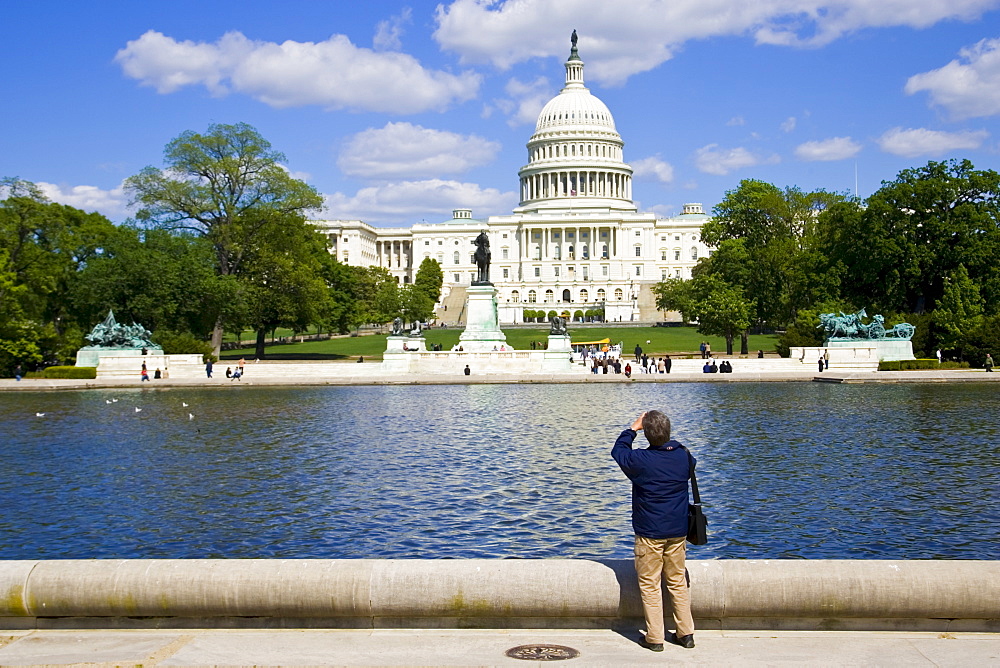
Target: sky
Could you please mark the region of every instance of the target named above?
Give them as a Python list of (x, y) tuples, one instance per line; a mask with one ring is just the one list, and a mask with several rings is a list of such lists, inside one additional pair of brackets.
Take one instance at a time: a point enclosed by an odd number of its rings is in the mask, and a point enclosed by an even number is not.
[(686, 202), (702, 202), (708, 212), (744, 179), (869, 196), (901, 171), (937, 160), (968, 158), (978, 169), (1000, 169), (1000, 0), (463, 0), (412, 2), (319, 0), (170, 2), (40, 0), (8, 4), (0, 15), (0, 121), (0, 175), (37, 182), (50, 199), (123, 221), (133, 213), (123, 181), (147, 166), (163, 167), (163, 146), (184, 131), (205, 132), (212, 123), (249, 123), (285, 156), (288, 170), (323, 193), (327, 208), (314, 218), (359, 219), (381, 228), (447, 220), (454, 208), (471, 208), (475, 218), (507, 214), (517, 205), (518, 177), (539, 109), (561, 89), (572, 30), (577, 29), (587, 85), (611, 110), (635, 176), (633, 193), (640, 210), (675, 216)]

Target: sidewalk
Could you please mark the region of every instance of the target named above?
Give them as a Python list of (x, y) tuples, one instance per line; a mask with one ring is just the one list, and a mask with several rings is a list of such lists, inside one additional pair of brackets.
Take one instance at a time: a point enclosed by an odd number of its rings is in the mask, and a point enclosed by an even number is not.
[(233, 388), (259, 386), (326, 386), (474, 384), (649, 383), (813, 382), (844, 383), (929, 383), (1000, 382), (1000, 373), (987, 374), (977, 370), (880, 372), (857, 373), (830, 370), (821, 374), (814, 371), (791, 373), (786, 372), (715, 374), (638, 374), (629, 379), (622, 374), (591, 374), (587, 373), (518, 375), (514, 374), (490, 374), (465, 376), (461, 374), (412, 374), (374, 375), (367, 377), (301, 376), (274, 374), (256, 377), (248, 364), (248, 374), (236, 382), (217, 374), (214, 378), (171, 378), (141, 382), (133, 378), (114, 378), (87, 380), (25, 379), (19, 382), (12, 379), (0, 379), (0, 391), (30, 391), (133, 388), (140, 389), (193, 388)]
[[(537, 665), (596, 666), (686, 665), (695, 666), (1000, 666), (1000, 635), (963, 633), (808, 632), (696, 631), (697, 648), (689, 650), (667, 644), (663, 653), (654, 653), (638, 645), (639, 634), (622, 634), (607, 630), (217, 630), (66, 630), (0, 631), (0, 665), (177, 666), (236, 665), (273, 666), (522, 666)], [(572, 660), (540, 662), (505, 657), (506, 650), (526, 644), (554, 644), (574, 648), (580, 655)]]

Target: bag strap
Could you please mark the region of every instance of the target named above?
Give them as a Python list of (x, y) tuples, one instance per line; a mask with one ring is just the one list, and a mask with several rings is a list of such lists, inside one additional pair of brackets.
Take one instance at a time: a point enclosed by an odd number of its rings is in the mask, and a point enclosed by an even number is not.
[(693, 457), (689, 451), (687, 451), (689, 462), (689, 475), (691, 483), (693, 499), (695, 504), (700, 504), (701, 502), (695, 471), (695, 465)]

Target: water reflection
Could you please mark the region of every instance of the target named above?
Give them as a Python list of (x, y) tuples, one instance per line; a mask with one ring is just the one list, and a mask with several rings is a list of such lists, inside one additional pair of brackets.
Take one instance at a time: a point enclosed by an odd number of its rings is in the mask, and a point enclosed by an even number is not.
[(1000, 558), (1000, 503), (997, 492), (998, 448), (993, 420), (999, 404), (990, 386), (766, 384), (517, 385), (136, 391), (0, 394), (5, 443), (0, 478), (0, 554), (1, 558), (216, 557), (630, 557), (629, 486), (608, 455), (615, 436), (640, 411), (656, 407), (670, 414), (676, 434), (701, 460), (699, 477), (710, 522), (711, 542), (690, 552), (698, 558)]

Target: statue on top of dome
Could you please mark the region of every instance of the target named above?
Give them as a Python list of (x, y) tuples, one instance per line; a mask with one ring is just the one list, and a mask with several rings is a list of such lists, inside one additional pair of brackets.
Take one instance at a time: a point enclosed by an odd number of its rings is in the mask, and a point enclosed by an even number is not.
[(577, 33), (578, 32), (574, 29), (571, 36), (571, 44), (573, 48), (577, 47), (578, 38)]

